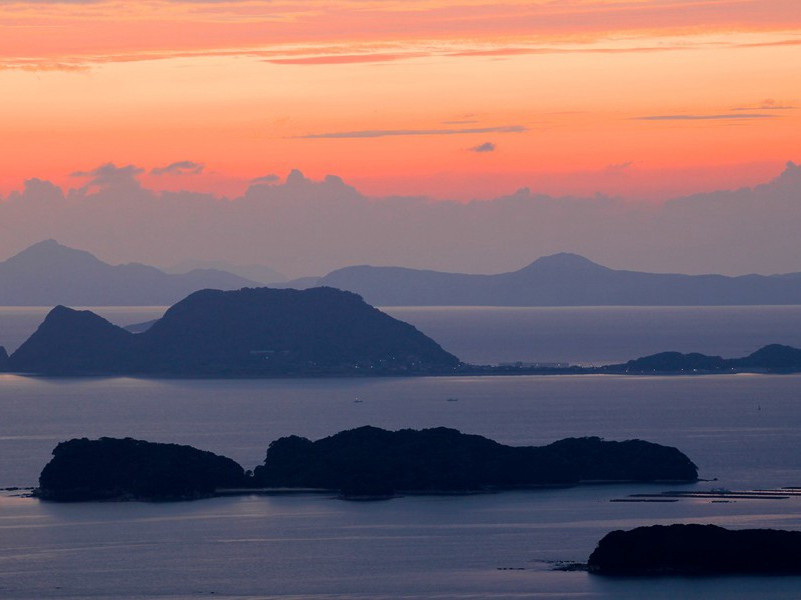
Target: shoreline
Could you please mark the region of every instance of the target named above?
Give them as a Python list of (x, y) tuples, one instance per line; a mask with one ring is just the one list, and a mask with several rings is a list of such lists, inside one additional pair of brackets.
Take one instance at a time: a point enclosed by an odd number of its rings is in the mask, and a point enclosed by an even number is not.
[(309, 380), (332, 379), (384, 379), (472, 377), (575, 376), (684, 377), (724, 376), (735, 375), (759, 375), (780, 376), (801, 374), (801, 369), (757, 369), (648, 371), (621, 370), (604, 367), (527, 368), (492, 367), (476, 366), (476, 368), (449, 372), (381, 373), (360, 373), (356, 372), (338, 373), (331, 372), (319, 373), (292, 373), (270, 374), (261, 373), (217, 374), (189, 373), (184, 374), (125, 372), (51, 373), (0, 371), (0, 376), (6, 375), (35, 379), (111, 379), (124, 378), (148, 380)]

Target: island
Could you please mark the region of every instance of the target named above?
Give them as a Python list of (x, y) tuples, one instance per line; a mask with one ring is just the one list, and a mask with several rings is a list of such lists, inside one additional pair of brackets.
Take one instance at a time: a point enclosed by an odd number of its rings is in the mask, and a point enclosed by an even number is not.
[(46, 500), (63, 501), (125, 500), (184, 500), (212, 496), (217, 489), (247, 485), (248, 481), (241, 466), (231, 459), (183, 445), (150, 442), (128, 438), (120, 439), (103, 437), (97, 440), (74, 439), (58, 444), (52, 453), (53, 457), (41, 472), (36, 496)]
[(112, 324), (94, 313), (58, 306), (51, 311), (37, 330), (8, 360), (8, 369), (15, 372), (51, 375), (128, 375), (216, 377), (350, 375), (446, 374), (459, 367), (460, 361), (410, 324), (393, 318), (366, 303), (356, 294), (329, 288), (303, 290), (260, 288), (244, 288), (236, 291), (204, 290), (193, 293), (167, 310), (164, 316), (141, 333), (134, 333)]
[(303, 290), (262, 288), (244, 288), (236, 291), (204, 290), (193, 293), (167, 310), (163, 318), (122, 328), (90, 311), (55, 306), (36, 331), (10, 357), (0, 348), (0, 372), (55, 376), (118, 375), (181, 377), (284, 377), (433, 375), (440, 376), (630, 374), (712, 374), (750, 372), (777, 373), (801, 372), (801, 349), (778, 344), (768, 345), (745, 357), (728, 359), (696, 353), (663, 352), (622, 363), (593, 367), (556, 363), (516, 363), (497, 365), (476, 365), (464, 363), (416, 328), (377, 309), (352, 292), (323, 287)]
[(569, 438), (541, 447), (517, 447), (504, 445), (484, 437), (442, 427), (427, 429), (390, 431), (366, 425), (315, 441), (296, 436), (285, 437), (270, 443), (264, 464), (254, 469), (254, 481), (259, 487), (322, 488), (340, 491), (344, 494), (385, 494), (399, 492), (459, 492), (522, 488), (546, 485), (572, 485), (589, 481), (697, 481), (697, 469), (690, 459), (674, 448), (637, 440), (618, 442), (605, 441), (597, 437)]
[(574, 485), (591, 482), (697, 482), (697, 469), (691, 460), (677, 449), (640, 440), (613, 442), (594, 437), (565, 439), (545, 446), (508, 446), (478, 435), (471, 435), (443, 427), (427, 429), (390, 431), (366, 425), (315, 441), (296, 436), (282, 437), (269, 445), (264, 463), (249, 473), (231, 459), (186, 446), (149, 442), (127, 438), (75, 439), (60, 443), (42, 472), (36, 495), (44, 500), (67, 501), (104, 500), (182, 500), (219, 494), (264, 493), (317, 490), (351, 499), (387, 498), (402, 493), (466, 493)]
[(625, 374), (682, 373), (772, 372), (776, 373), (801, 371), (801, 349), (779, 344), (770, 344), (745, 357), (728, 359), (696, 353), (663, 352), (629, 361), (627, 363), (610, 365), (597, 368), (601, 372)]
[(656, 525), (640, 527), (627, 531), (614, 531), (603, 537), (588, 559), (588, 572), (604, 575), (674, 575), (763, 574), (801, 574), (801, 532), (767, 529), (730, 530), (714, 525), (688, 524), (676, 524), (667, 526)]

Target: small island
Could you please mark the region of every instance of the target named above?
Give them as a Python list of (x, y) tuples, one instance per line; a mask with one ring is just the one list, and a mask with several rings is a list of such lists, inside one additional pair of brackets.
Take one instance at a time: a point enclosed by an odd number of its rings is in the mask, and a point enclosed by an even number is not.
[(726, 373), (749, 372), (789, 373), (801, 371), (801, 349), (779, 344), (770, 344), (745, 357), (728, 359), (696, 353), (664, 352), (632, 360), (622, 364), (609, 365), (596, 369), (602, 372), (620, 374), (646, 374), (675, 373), (679, 374), (696, 373)]
[(156, 443), (132, 439), (101, 438), (97, 440), (82, 438), (59, 443), (53, 451), (53, 457), (41, 473), (36, 495), (44, 500), (63, 501), (129, 500), (183, 500), (212, 496), (217, 489), (246, 485), (248, 481), (241, 466), (231, 459), (184, 445)]
[(615, 442), (594, 437), (565, 439), (545, 446), (516, 447), (503, 445), (487, 438), (441, 427), (431, 429), (390, 431), (368, 426), (335, 434), (315, 442), (294, 435), (271, 442), (265, 460), (252, 474), (230, 459), (187, 446), (155, 443), (127, 438), (75, 439), (59, 444), (41, 474), (37, 494), (41, 499), (63, 501), (100, 500), (178, 500), (232, 493), (269, 493), (277, 489), (306, 491), (312, 489), (356, 499), (391, 497), (401, 493), (465, 493), (573, 485), (589, 482), (696, 482), (698, 469), (689, 458), (675, 448), (638, 440)]
[(730, 530), (713, 525), (676, 524), (667, 526), (656, 525), (636, 528), (628, 531), (613, 531), (602, 539), (587, 561), (590, 573), (605, 575), (709, 575), (732, 574), (801, 574), (801, 532), (767, 529)]

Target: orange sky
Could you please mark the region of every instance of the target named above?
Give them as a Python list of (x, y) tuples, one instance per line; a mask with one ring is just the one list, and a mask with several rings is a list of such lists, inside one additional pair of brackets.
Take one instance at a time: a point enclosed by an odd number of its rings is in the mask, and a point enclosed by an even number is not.
[[(369, 194), (417, 193), (459, 198), (496, 196), (524, 186), (554, 194), (605, 192), (653, 199), (698, 190), (751, 184), (773, 176), (785, 161), (801, 159), (801, 3), (796, 0), (541, 0), (494, 2), (486, 0), (293, 0), (259, 1), (19, 2), (0, 0), (0, 132), (3, 142), (0, 194), (19, 187), (24, 179), (38, 176), (72, 188), (85, 182), (72, 174), (110, 161), (143, 167), (142, 181), (152, 188), (205, 190), (230, 195), (240, 193), (252, 178), (297, 168), (315, 179), (334, 172)], [(151, 170), (186, 161), (193, 163), (156, 175)]]

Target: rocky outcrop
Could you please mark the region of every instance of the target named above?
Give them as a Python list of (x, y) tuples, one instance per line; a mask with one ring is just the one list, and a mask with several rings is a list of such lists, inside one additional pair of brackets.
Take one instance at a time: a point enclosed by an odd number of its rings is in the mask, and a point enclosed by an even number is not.
[(657, 525), (637, 528), (629, 531), (613, 531), (603, 538), (588, 559), (589, 572), (606, 575), (731, 574), (801, 574), (801, 532), (766, 529), (729, 530), (713, 525), (678, 524), (667, 526)]

